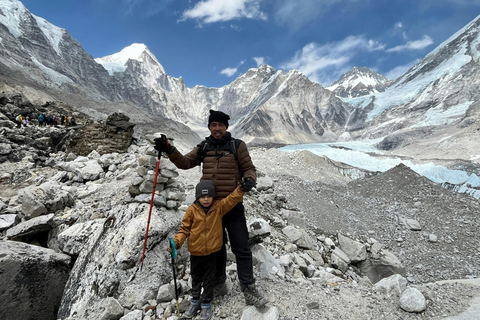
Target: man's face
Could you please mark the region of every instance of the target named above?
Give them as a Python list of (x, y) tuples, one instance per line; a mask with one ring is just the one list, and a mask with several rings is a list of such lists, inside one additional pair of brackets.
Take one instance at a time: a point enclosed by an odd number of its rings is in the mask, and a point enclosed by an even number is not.
[(216, 139), (220, 139), (225, 135), (226, 131), (227, 128), (226, 128), (225, 124), (215, 121), (213, 123), (212, 121), (208, 127), (211, 133), (212, 137)]

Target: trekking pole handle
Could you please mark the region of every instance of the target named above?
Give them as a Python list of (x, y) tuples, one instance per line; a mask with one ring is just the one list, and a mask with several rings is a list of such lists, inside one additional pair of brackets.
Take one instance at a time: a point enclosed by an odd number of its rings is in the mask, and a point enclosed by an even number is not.
[(170, 238), (169, 241), (170, 241), (171, 255), (172, 259), (176, 259), (176, 250), (174, 240)]

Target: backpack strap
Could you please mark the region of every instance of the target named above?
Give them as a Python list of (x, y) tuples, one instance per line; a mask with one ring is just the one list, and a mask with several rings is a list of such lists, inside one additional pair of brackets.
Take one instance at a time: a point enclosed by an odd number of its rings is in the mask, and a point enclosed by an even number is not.
[[(242, 177), (243, 175), (237, 153), (237, 150), (242, 140), (236, 139), (232, 137), (230, 140), (230, 145), (231, 151), (229, 152), (225, 152), (215, 156), (220, 157), (225, 156), (232, 153), (237, 164), (240, 173)], [(197, 154), (197, 165), (200, 167), (203, 162), (205, 158), (208, 146), (209, 145), (208, 140), (204, 140), (199, 144), (197, 145), (198, 149)]]
[(206, 149), (208, 145), (208, 141), (206, 140), (203, 141), (197, 145), (198, 149), (197, 154), (197, 165), (200, 167), (204, 160), (206, 153)]
[(236, 140), (238, 139), (231, 138), (231, 142), (230, 140), (232, 152), (233, 154), (238, 167), (238, 169), (242, 177), (243, 177), (243, 172), (242, 172), (240, 164), (237, 153), (237, 145), (236, 147), (237, 141), (239, 146), (242, 141), (241, 140)]

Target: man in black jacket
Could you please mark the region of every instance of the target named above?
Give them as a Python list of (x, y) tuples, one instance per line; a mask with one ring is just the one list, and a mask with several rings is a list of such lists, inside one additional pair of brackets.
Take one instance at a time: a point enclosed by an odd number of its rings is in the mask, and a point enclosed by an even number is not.
[[(224, 198), (236, 188), (238, 182), (242, 182), (242, 188), (248, 192), (254, 187), (256, 179), (256, 169), (252, 162), (246, 145), (243, 141), (232, 138), (231, 134), (227, 132), (229, 116), (223, 112), (210, 110), (208, 125), (211, 135), (186, 155), (182, 155), (175, 147), (171, 146), (166, 137), (155, 139), (155, 149), (166, 153), (171, 161), (180, 169), (189, 169), (203, 163), (202, 176), (201, 180), (211, 180), (215, 185), (218, 200)], [(246, 225), (244, 205), (240, 202), (224, 216), (222, 222), (224, 229), (224, 243), (217, 266), (217, 284), (215, 290), (216, 294), (226, 294), (228, 290), (225, 283), (226, 279), (226, 228), (232, 251), (236, 256), (238, 278), (247, 304), (262, 308), (269, 302), (260, 295), (255, 286), (255, 280), (253, 275), (252, 254), (248, 244), (248, 229)]]

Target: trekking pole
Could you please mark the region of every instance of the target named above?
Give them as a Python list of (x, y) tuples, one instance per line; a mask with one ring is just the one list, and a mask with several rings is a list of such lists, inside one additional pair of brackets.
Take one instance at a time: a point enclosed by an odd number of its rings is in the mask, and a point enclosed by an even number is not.
[(177, 287), (176, 278), (175, 265), (176, 251), (175, 244), (173, 239), (168, 239), (170, 240), (170, 244), (172, 261), (173, 278), (174, 280), (175, 293), (177, 312), (177, 317), (180, 318), (179, 304)]
[(149, 226), (151, 218), (151, 214), (153, 206), (155, 192), (156, 190), (156, 186), (159, 169), (161, 155), (161, 151), (158, 152), (158, 157), (156, 166), (156, 170), (153, 187), (151, 200), (148, 218), (146, 231), (142, 256), (141, 262), (141, 266), (140, 271), (142, 271), (144, 258), (145, 256), (145, 252), (147, 244), (148, 234), (149, 230)]

